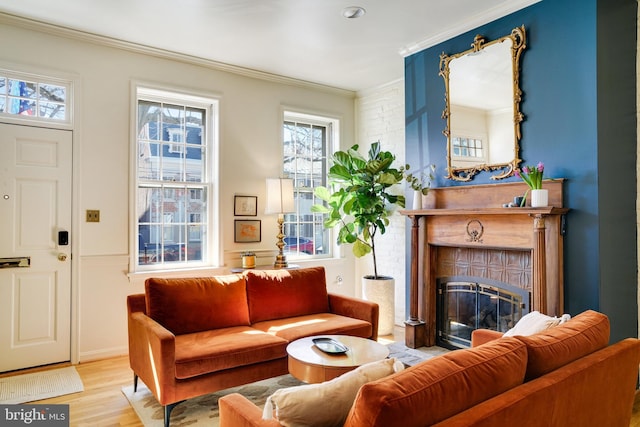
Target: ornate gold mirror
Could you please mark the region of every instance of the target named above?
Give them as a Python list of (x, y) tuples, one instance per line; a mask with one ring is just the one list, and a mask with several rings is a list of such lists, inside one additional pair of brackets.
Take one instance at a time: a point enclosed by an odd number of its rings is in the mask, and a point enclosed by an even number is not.
[(478, 171), (498, 171), (490, 178), (495, 180), (505, 178), (511, 175), (521, 161), (519, 157), (520, 124), (524, 117), (520, 111), (521, 91), (519, 83), (519, 64), (521, 55), (526, 46), (525, 27), (521, 26), (513, 29), (510, 35), (488, 42), (483, 36), (477, 35), (469, 50), (449, 56), (443, 52), (440, 56), (440, 75), (444, 78), (446, 104), (442, 116), (446, 121), (446, 127), (443, 132), (447, 139), (447, 178), (459, 181), (470, 181)]

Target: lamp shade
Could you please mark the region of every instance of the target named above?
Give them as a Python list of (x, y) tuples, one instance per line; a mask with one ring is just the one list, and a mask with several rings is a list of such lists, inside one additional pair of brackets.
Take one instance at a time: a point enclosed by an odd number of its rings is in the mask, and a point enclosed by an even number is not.
[(293, 184), (293, 180), (285, 178), (267, 178), (266, 183), (266, 203), (265, 214), (277, 214), (293, 212), (295, 211)]

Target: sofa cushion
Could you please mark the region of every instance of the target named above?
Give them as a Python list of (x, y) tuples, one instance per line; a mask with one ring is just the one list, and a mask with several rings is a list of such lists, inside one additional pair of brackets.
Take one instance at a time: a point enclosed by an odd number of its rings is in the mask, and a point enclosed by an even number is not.
[(175, 345), (175, 375), (179, 380), (226, 369), (234, 368), (286, 357), (286, 347), (289, 343), (282, 339), (246, 326), (239, 326), (176, 336)]
[(177, 335), (233, 326), (249, 326), (249, 318), (246, 294), (246, 283), (243, 275), (234, 275), (196, 278), (150, 278), (145, 281), (146, 307), (148, 316), (155, 320), (173, 333)]
[(485, 344), (476, 348), (453, 351), (444, 355), (427, 360), (386, 378), (368, 383), (361, 387), (345, 423), (345, 427), (368, 426), (386, 427), (397, 425), (400, 419), (402, 427), (423, 426), (432, 425), (492, 397), (500, 394), (522, 383), (525, 375), (527, 356), (526, 346), (515, 338), (508, 337)]
[(364, 338), (368, 338), (372, 336), (372, 325), (368, 322), (357, 319), (329, 313), (319, 313), (317, 314), (270, 320), (253, 324), (252, 327), (282, 338), (290, 342), (300, 338), (316, 335), (345, 335), (358, 336)]
[(366, 383), (389, 375), (404, 369), (402, 363), (393, 359), (384, 359), (384, 360), (368, 363), (329, 381), (321, 383), (304, 385), (277, 390), (266, 401), (263, 413), (263, 419), (272, 419), (273, 408), (275, 404), (276, 416), (281, 425), (287, 427), (302, 427), (309, 426), (311, 420), (314, 427), (335, 427), (342, 426), (357, 393), (360, 387)]
[(526, 381), (536, 378), (543, 375), (608, 345), (610, 332), (610, 324), (606, 315), (591, 310), (587, 310), (561, 325), (530, 336), (517, 336), (516, 339), (520, 340), (527, 346), (528, 358)]
[(250, 319), (252, 324), (264, 321), (325, 312), (329, 312), (328, 294), (326, 288), (325, 272), (323, 267), (313, 267), (296, 270), (292, 269), (269, 270), (263, 271), (250, 270), (245, 273), (247, 281), (247, 293)]

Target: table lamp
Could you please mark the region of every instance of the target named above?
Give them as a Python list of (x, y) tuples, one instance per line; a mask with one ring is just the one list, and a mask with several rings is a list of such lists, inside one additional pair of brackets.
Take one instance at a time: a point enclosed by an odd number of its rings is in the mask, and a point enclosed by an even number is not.
[(274, 268), (285, 268), (289, 266), (283, 251), (285, 245), (283, 229), (284, 217), (285, 213), (295, 212), (293, 185), (293, 180), (285, 178), (267, 178), (266, 183), (266, 195), (267, 193), (265, 214), (278, 214), (278, 225), (279, 229), (276, 246), (278, 247), (279, 251), (274, 264)]

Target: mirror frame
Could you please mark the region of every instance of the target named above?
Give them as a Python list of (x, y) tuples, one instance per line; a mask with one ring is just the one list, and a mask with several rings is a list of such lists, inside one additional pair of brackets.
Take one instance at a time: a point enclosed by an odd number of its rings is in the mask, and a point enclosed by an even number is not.
[[(440, 56), (440, 67), (439, 75), (443, 77), (445, 85), (445, 108), (442, 113), (442, 118), (446, 120), (446, 127), (442, 132), (447, 138), (447, 173), (446, 178), (458, 181), (470, 181), (474, 175), (481, 171), (500, 171), (490, 177), (493, 181), (511, 176), (522, 161), (519, 157), (519, 142), (521, 138), (520, 123), (525, 119), (520, 109), (522, 94), (519, 82), (520, 78), (520, 69), (519, 64), (521, 55), (526, 46), (526, 37), (524, 25), (513, 29), (511, 34), (489, 42), (481, 35), (476, 35), (470, 49), (453, 55), (448, 55), (443, 52)], [(457, 168), (452, 166), (451, 115), (449, 74), (451, 61), (462, 56), (479, 52), (483, 49), (494, 44), (500, 43), (508, 39), (512, 41), (511, 51), (513, 90), (514, 136), (514, 159), (506, 163), (490, 164), (481, 164), (469, 167)]]

